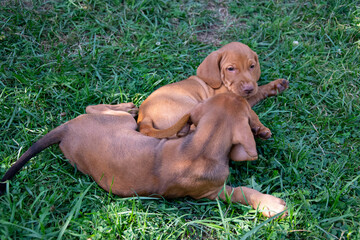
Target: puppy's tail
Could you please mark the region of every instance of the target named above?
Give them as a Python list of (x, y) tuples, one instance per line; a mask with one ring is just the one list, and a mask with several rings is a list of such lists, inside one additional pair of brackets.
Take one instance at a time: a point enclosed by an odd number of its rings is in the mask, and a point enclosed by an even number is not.
[(171, 137), (175, 135), (180, 136), (178, 137), (184, 136), (188, 133), (191, 124), (190, 119), (190, 114), (186, 114), (177, 122), (172, 126), (166, 129), (155, 129), (152, 124), (141, 124), (140, 122), (140, 132), (148, 136), (154, 137), (157, 138), (166, 138)]
[(6, 190), (6, 185), (5, 181), (12, 179), (28, 161), (38, 153), (40, 152), (51, 145), (59, 143), (62, 139), (67, 128), (65, 124), (58, 127), (51, 131), (41, 138), (36, 142), (17, 160), (4, 175), (0, 182), (0, 195), (4, 194)]

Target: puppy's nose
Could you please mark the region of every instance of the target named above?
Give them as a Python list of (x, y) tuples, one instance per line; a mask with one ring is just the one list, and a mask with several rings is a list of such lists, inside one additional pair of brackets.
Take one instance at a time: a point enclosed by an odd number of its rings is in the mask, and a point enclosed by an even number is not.
[(251, 94), (254, 90), (254, 86), (250, 85), (251, 84), (246, 84), (245, 86), (244, 84), (243, 91), (247, 94)]

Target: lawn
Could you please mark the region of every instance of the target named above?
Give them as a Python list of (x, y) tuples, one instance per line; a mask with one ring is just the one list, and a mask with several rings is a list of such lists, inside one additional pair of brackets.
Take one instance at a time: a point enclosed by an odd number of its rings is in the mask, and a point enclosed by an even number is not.
[(36, 140), (55, 127), (85, 112), (87, 104), (134, 102), (138, 107), (150, 93), (159, 87), (194, 75), (197, 67), (209, 53), (232, 41), (245, 43), (258, 53), (262, 71), (260, 85), (279, 78), (288, 78), (291, 87), (279, 96), (267, 99), (254, 108), (263, 123), (272, 130), (273, 137), (267, 141), (257, 140), (259, 160), (252, 162), (232, 163), (228, 183), (235, 186), (246, 185), (266, 193), (271, 193), (286, 200), (289, 211), (288, 218), (268, 220), (259, 213), (245, 206), (223, 202), (185, 198), (172, 200), (145, 198), (122, 198), (106, 193), (88, 177), (77, 171), (70, 165), (56, 146), (49, 148), (30, 161), (9, 184), (9, 191), (0, 198), (0, 239), (23, 239), (30, 238), (55, 239), (247, 239), (360, 239), (360, 102), (360, 2), (351, 0), (279, 1), (252, 0), (244, 1), (161, 1), (41, 0), (1, 0), (0, 8), (0, 176)]

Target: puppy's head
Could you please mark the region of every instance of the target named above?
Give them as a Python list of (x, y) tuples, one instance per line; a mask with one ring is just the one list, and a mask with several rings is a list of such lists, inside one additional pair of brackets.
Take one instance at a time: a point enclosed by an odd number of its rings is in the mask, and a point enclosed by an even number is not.
[[(239, 122), (245, 119), (246, 125), (249, 125), (249, 112), (251, 108), (247, 101), (243, 98), (233, 93), (221, 93), (203, 101), (195, 106), (191, 111), (190, 116), (191, 121), (196, 127), (199, 122), (205, 118), (211, 122), (213, 122), (214, 127), (216, 124), (215, 123), (219, 121), (224, 122), (230, 122), (225, 125), (229, 128), (239, 128)], [(235, 132), (235, 129), (232, 129), (231, 132)]]
[[(193, 108), (190, 114), (191, 122), (199, 129), (211, 135), (211, 141), (216, 141), (219, 147), (220, 144), (230, 147), (236, 146), (236, 150), (231, 153), (232, 160), (236, 161), (253, 160), (257, 159), (256, 145), (253, 133), (250, 124), (250, 114), (251, 108), (247, 101), (242, 97), (232, 93), (221, 93), (223, 94), (218, 94), (200, 103)], [(221, 134), (216, 134), (216, 132)]]
[(226, 45), (207, 56), (197, 69), (197, 76), (207, 83), (210, 86), (215, 89), (220, 87), (222, 84), (231, 92), (246, 98), (253, 96), (257, 92), (258, 88), (257, 81), (259, 80), (261, 72), (257, 54), (246, 45), (238, 42), (234, 42)]

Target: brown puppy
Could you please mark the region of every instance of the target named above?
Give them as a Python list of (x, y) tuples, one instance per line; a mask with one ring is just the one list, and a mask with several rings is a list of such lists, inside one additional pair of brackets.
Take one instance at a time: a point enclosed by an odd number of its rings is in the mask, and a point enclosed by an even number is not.
[[(66, 158), (82, 172), (91, 175), (96, 182), (105, 190), (124, 197), (137, 195), (141, 196), (158, 195), (168, 198), (189, 196), (197, 199), (202, 198), (214, 199), (218, 197), (226, 200), (226, 195), (231, 197), (231, 201), (250, 205), (255, 209), (262, 210), (265, 216), (269, 217), (286, 210), (285, 202), (279, 198), (245, 187), (234, 187), (227, 186), (224, 190), (224, 185), (229, 173), (229, 162), (228, 155), (232, 146), (236, 144), (243, 146), (244, 155), (257, 153), (252, 129), (256, 129), (257, 134), (262, 134), (265, 138), (269, 136), (269, 130), (261, 124), (257, 116), (252, 110), (246, 100), (234, 94), (221, 94), (197, 105), (188, 116), (196, 127), (195, 131), (182, 138), (172, 139), (159, 139), (146, 136), (136, 131), (137, 125), (133, 117), (128, 113), (118, 111), (118, 115), (96, 114), (82, 115), (56, 128), (47, 134), (28, 149), (5, 174), (1, 181), (1, 190), (5, 191), (5, 181), (11, 179), (30, 158), (50, 145), (58, 143)], [(124, 110), (128, 110), (129, 105), (124, 105)]]
[[(186, 125), (179, 134), (177, 128), (171, 128), (181, 117), (190, 112), (192, 108), (202, 101), (220, 93), (232, 92), (247, 99), (250, 105), (253, 106), (266, 97), (273, 96), (280, 92), (284, 91), (288, 86), (288, 81), (284, 79), (279, 79), (262, 86), (257, 85), (261, 72), (257, 54), (246, 45), (238, 42), (234, 42), (226, 45), (207, 56), (197, 69), (197, 75), (189, 78), (185, 80), (164, 86), (153, 92), (141, 105), (139, 109), (138, 123), (140, 132), (146, 135), (161, 138), (169, 137), (176, 134), (182, 136), (187, 134), (190, 126)], [(87, 113), (103, 113), (102, 105), (88, 106), (86, 110)], [(106, 105), (106, 112), (110, 114), (116, 114), (116, 105)], [(231, 155), (233, 160), (238, 161), (242, 161), (239, 154), (235, 148)], [(252, 160), (258, 159), (254, 156)]]

